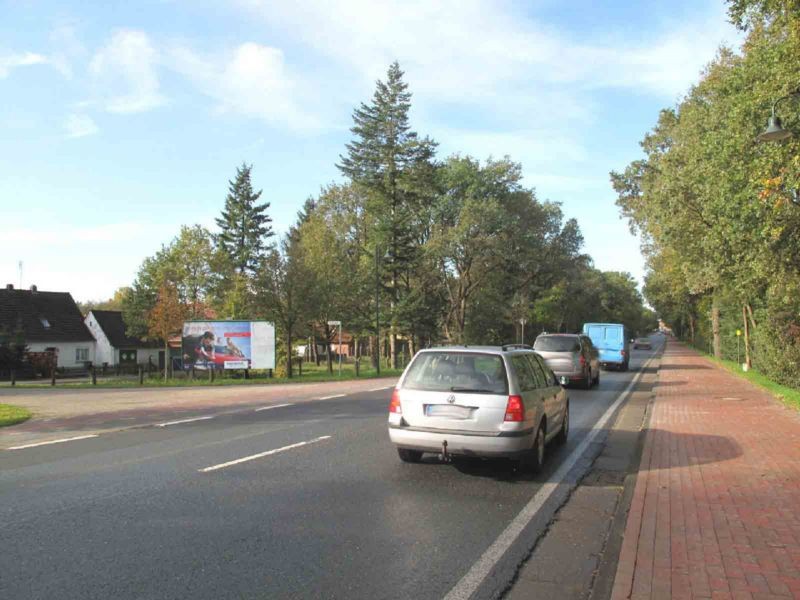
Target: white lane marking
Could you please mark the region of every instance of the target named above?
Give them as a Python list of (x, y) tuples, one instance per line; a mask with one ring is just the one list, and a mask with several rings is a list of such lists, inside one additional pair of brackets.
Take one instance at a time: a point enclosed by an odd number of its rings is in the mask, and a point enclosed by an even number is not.
[(290, 406), (294, 405), (291, 403), (283, 403), (285, 404), (280, 404), (261, 407), (254, 410), (256, 411), (253, 412), (258, 412), (272, 409)]
[(331, 436), (323, 436), (310, 440), (293, 444), (242, 458), (201, 469), (197, 471), (203, 473), (217, 470), (245, 462), (253, 460), (304, 446), (316, 443), (331, 438)]
[(174, 425), (187, 423), (204, 420), (214, 419), (218, 415), (210, 415), (208, 416), (203, 416), (173, 421), (156, 424), (155, 426), (160, 427), (165, 427)]
[(559, 468), (534, 496), (478, 560), (445, 597), (444, 600), (467, 600), (475, 591), (547, 500), (577, 462), (614, 413), (622, 401), (642, 375), (653, 356), (645, 362), (637, 376), (633, 378), (626, 388), (600, 418), (579, 445), (573, 451)]
[(342, 393), (343, 394), (338, 394), (326, 396), (318, 398), (318, 400), (326, 400), (336, 398), (344, 397), (346, 394)]
[(377, 391), (380, 391), (392, 388), (393, 386), (384, 386), (382, 387), (374, 388), (367, 390), (371, 392)]
[(46, 445), (62, 443), (71, 441), (78, 440), (94, 438), (99, 436), (96, 434), (86, 435), (73, 437), (54, 440), (35, 443), (28, 444), (17, 446), (7, 448), (7, 450), (17, 450), (34, 447)]

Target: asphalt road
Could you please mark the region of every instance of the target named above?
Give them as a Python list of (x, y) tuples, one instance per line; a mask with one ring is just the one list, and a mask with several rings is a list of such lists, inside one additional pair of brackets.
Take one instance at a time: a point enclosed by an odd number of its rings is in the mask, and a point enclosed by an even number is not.
[(452, 589), (549, 478), (630, 382), (648, 352), (634, 351), (631, 372), (602, 372), (600, 389), (571, 391), (571, 438), (566, 447), (548, 449), (547, 469), (538, 476), (521, 476), (504, 461), (473, 461), (442, 465), (434, 456), (417, 465), (401, 463), (387, 437), (386, 422), (390, 389), (256, 411), (250, 410), (191, 422), (123, 431), (64, 443), (0, 451), (0, 598), (199, 599), (256, 598), (442, 598)]

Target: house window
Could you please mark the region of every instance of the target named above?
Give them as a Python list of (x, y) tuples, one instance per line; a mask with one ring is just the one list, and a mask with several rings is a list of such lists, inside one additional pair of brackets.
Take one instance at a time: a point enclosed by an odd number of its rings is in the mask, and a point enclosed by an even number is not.
[(85, 362), (89, 361), (89, 348), (76, 348), (76, 362)]
[(40, 317), (40, 321), (42, 325), (45, 329), (49, 329), (51, 326), (49, 320), (44, 317)]

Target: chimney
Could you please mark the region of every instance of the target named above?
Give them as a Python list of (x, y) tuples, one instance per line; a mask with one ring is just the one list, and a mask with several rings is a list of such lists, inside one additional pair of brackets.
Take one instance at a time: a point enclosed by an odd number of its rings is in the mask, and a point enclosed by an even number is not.
[(14, 289), (14, 285), (10, 283), (6, 285), (6, 290), (12, 290)]
[(33, 293), (35, 293), (39, 290), (38, 289), (36, 285), (31, 285), (30, 287), (30, 291)]

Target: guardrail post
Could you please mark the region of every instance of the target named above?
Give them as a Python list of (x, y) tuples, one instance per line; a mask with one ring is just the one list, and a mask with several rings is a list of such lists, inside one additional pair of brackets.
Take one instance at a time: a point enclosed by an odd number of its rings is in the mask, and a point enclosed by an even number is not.
[(189, 372), (190, 380), (194, 380), (195, 378), (195, 367), (196, 366), (192, 365)]
[(357, 378), (359, 376), (360, 368), (360, 358), (356, 358), (355, 361), (355, 374)]
[(249, 380), (249, 369), (245, 369), (244, 372), (244, 378), (247, 380)]
[(51, 386), (55, 386), (56, 382), (56, 371), (55, 366), (51, 366)]
[(10, 373), (10, 384), (11, 386), (15, 386), (16, 384), (16, 373), (14, 369), (12, 369)]
[(270, 378), (270, 380), (273, 376), (273, 369), (270, 368), (268, 371), (268, 378)]
[(298, 376), (301, 377), (302, 377), (302, 373), (303, 359), (302, 357), (299, 357), (298, 362)]
[(210, 381), (213, 383), (215, 379), (215, 370), (214, 368), (210, 368), (209, 370), (210, 376)]
[(90, 369), (91, 379), (92, 385), (97, 385), (97, 379), (96, 370), (94, 366), (93, 365)]
[(139, 381), (139, 385), (143, 385), (144, 379), (144, 370), (142, 365), (139, 365), (138, 370)]

